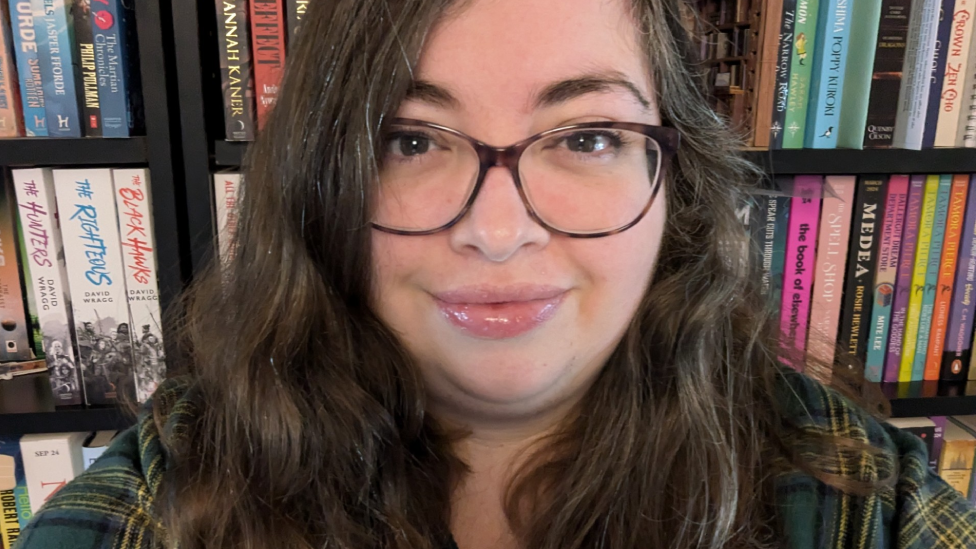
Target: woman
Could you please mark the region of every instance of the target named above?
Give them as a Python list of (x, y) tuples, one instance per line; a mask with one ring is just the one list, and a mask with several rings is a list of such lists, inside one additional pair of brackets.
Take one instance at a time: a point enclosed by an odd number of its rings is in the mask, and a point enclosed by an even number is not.
[(733, 153), (738, 144), (705, 104), (677, 0), (336, 0), (313, 3), (293, 52), (274, 118), (251, 152), (234, 259), (192, 289), (185, 320), (188, 374), (166, 381), (136, 428), (125, 433), (92, 469), (58, 492), (24, 532), (19, 549), (62, 547), (504, 548), (976, 547), (976, 512), (927, 469), (921, 442), (880, 422), (838, 394), (777, 364), (761, 302), (741, 264), (733, 207), (757, 174)]

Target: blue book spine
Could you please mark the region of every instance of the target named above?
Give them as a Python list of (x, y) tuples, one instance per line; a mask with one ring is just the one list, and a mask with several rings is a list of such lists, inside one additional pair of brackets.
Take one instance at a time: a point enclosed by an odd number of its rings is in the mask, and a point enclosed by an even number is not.
[(120, 0), (92, 0), (91, 7), (92, 26), (95, 49), (95, 57), (104, 137), (127, 137), (131, 136), (132, 120), (132, 112), (130, 108), (130, 93), (132, 72), (129, 66), (129, 44), (127, 40), (127, 26), (133, 26), (134, 22), (128, 16)]
[(12, 491), (15, 500), (19, 526), (22, 533), (33, 515), (31, 509), (19, 440), (18, 436), (2, 436), (0, 440), (0, 456), (7, 456), (7, 466), (12, 465), (8, 474), (12, 473), (12, 478), (7, 476), (6, 482), (13, 481), (12, 485), (8, 484), (5, 488)]
[(929, 82), (930, 89), (925, 121), (922, 144), (922, 148), (930, 148), (934, 147), (937, 124), (939, 116), (939, 109), (946, 67), (948, 47), (955, 5), (955, 0), (942, 0), (934, 56), (932, 60), (932, 70)]
[(37, 34), (38, 49), (47, 117), (48, 132), (51, 137), (81, 137), (79, 97), (76, 88), (75, 65), (72, 30), (72, 23), (65, 5), (65, 0), (32, 0), (35, 16), (35, 27)]
[(26, 132), (27, 136), (47, 136), (46, 113), (37, 46), (37, 32), (35, 27), (33, 7), (30, 0), (9, 0), (13, 41), (16, 59)]
[(841, 109), (843, 84), (849, 43), (850, 19), (848, 0), (821, 0), (818, 22), (817, 38), (810, 92), (810, 105), (804, 142), (806, 148), (836, 148)]
[(912, 366), (912, 381), (920, 381), (924, 379), (924, 371), (927, 357), (928, 345), (937, 287), (949, 202), (951, 192), (952, 174), (940, 174), (935, 216), (929, 252), (923, 297), (920, 313), (916, 348)]

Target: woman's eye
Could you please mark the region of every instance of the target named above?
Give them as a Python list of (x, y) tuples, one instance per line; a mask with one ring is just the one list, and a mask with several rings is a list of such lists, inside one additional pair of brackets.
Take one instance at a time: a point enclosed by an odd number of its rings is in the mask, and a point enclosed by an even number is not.
[(613, 136), (605, 133), (589, 132), (579, 132), (566, 137), (566, 141), (568, 149), (573, 152), (586, 154), (605, 151), (610, 148), (619, 146), (619, 140)]
[(431, 144), (431, 140), (427, 137), (422, 135), (408, 134), (390, 136), (389, 144), (391, 153), (403, 156), (415, 156), (424, 154), (430, 150)]

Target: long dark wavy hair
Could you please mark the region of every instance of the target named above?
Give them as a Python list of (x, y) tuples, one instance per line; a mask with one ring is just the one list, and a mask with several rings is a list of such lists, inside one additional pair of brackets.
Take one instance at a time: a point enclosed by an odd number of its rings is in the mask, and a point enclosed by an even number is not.
[[(449, 0), (320, 0), (311, 3), (299, 38), (292, 44), (282, 91), (269, 123), (248, 153), (234, 258), (200, 277), (186, 293), (180, 321), (186, 373), (192, 377), (200, 414), (178, 439), (166, 440), (168, 460), (158, 512), (169, 544), (183, 548), (334, 548), (436, 549), (449, 537), (450, 493), (467, 468), (452, 452), (452, 439), (425, 410), (425, 388), (412, 358), (370, 307), (371, 265), (368, 211), (384, 127), (407, 93), (426, 33), (439, 18), (459, 5)], [(791, 450), (792, 436), (776, 412), (777, 351), (762, 302), (744, 265), (744, 249), (732, 241), (743, 231), (733, 209), (761, 175), (736, 153), (741, 143), (707, 104), (692, 41), (682, 23), (683, 0), (619, 0), (631, 2), (664, 125), (679, 129), (683, 142), (666, 180), (668, 220), (653, 280), (635, 317), (593, 386), (558, 431), (537, 446), (506, 492), (506, 513), (519, 542), (527, 549), (771, 547), (777, 544), (769, 476), (784, 463), (837, 483)]]

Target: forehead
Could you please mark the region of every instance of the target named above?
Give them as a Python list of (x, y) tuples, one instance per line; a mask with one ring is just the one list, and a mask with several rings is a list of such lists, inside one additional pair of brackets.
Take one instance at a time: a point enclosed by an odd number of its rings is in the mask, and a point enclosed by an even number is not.
[(522, 113), (533, 109), (533, 97), (551, 83), (585, 74), (620, 74), (635, 84), (645, 97), (653, 97), (647, 64), (637, 40), (637, 28), (630, 10), (630, 0), (469, 0), (460, 8), (448, 14), (432, 29), (423, 49), (415, 77), (450, 89), (466, 110), (499, 108)]

